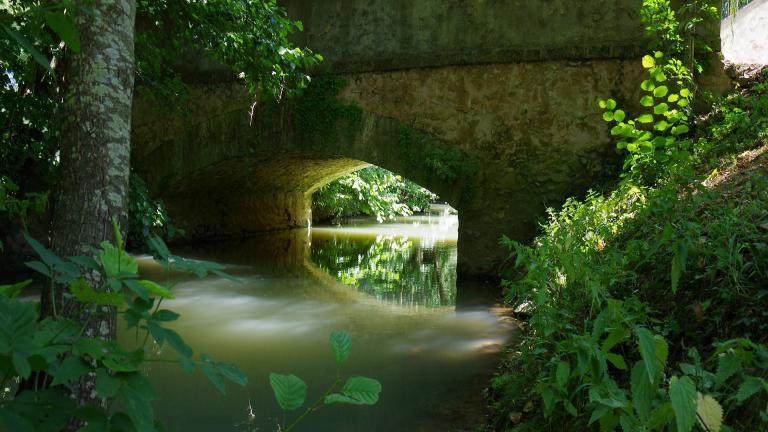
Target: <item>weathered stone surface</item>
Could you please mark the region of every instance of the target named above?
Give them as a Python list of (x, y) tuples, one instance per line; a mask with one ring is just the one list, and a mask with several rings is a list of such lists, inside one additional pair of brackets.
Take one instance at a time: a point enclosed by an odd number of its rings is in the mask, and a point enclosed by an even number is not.
[(544, 1), (512, 0), (283, 0), (290, 16), (303, 20), (305, 31), (297, 36), (297, 43), (308, 46), (327, 57), (320, 68), (337, 72), (377, 71), (465, 64), (522, 62), (570, 59), (630, 58), (639, 56), (645, 50), (646, 42), (639, 18), (640, 0), (550, 0)]
[(567, 196), (583, 193), (594, 181), (616, 172), (618, 159), (596, 101), (600, 97), (612, 97), (631, 111), (638, 101), (643, 71), (639, 59), (646, 46), (638, 16), (640, 0), (554, 0), (545, 2), (484, 0), (470, 2), (461, 0), (284, 0), (290, 14), (303, 20), (306, 31), (297, 41), (326, 56), (320, 71), (344, 75), (346, 82), (337, 100), (361, 108), (358, 115), (331, 117), (322, 112), (300, 114), (301, 102), (278, 106), (258, 105), (253, 118), (249, 116), (251, 100), (236, 83), (191, 86), (188, 115), (155, 116), (148, 105), (139, 105), (134, 124), (134, 162), (154, 192), (167, 200), (171, 214), (179, 225), (198, 237), (220, 237), (307, 225), (311, 192), (327, 181), (370, 163), (389, 169), (433, 191), (459, 210), (459, 273), (494, 275), (506, 252), (497, 243), (502, 233), (520, 241), (532, 238), (547, 206), (559, 206)]

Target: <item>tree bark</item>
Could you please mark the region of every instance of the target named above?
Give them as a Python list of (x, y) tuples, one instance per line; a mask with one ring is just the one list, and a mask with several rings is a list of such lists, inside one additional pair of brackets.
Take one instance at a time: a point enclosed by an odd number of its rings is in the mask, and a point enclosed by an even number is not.
[[(79, 0), (76, 18), (81, 40), (81, 52), (75, 53), (70, 51), (63, 67), (63, 102), (58, 116), (61, 122), (60, 149), (60, 173), (53, 218), (52, 248), (59, 256), (88, 255), (87, 246), (96, 245), (105, 240), (113, 241), (112, 217), (124, 224), (127, 219), (127, 197), (130, 163), (130, 141), (131, 111), (134, 81), (134, 28), (137, 0)], [(62, 287), (56, 287), (53, 292), (44, 292), (41, 299), (43, 315), (51, 315), (55, 311), (82, 322), (86, 325), (84, 334), (109, 339), (115, 339), (116, 313), (115, 308), (100, 307), (98, 311), (88, 311), (89, 317), (76, 305), (62, 303)], [(94, 379), (86, 377), (74, 395), (81, 404), (87, 403), (101, 405), (105, 402), (97, 400), (93, 391)]]

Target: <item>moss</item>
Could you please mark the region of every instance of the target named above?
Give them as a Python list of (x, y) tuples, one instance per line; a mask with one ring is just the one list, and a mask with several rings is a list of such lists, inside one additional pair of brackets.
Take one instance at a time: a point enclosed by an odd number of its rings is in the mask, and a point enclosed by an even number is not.
[(347, 133), (356, 133), (362, 123), (362, 109), (356, 106), (341, 103), (337, 97), (346, 84), (344, 77), (332, 75), (315, 77), (302, 95), (295, 102), (292, 113), (292, 125), (297, 137), (308, 142), (313, 142), (323, 146), (331, 144), (338, 140), (340, 131), (339, 122), (344, 120), (347, 124), (341, 130)]
[(461, 149), (457, 146), (447, 145), (428, 133), (405, 125), (401, 125), (399, 136), (399, 149), (405, 157), (411, 167), (417, 170), (421, 170), (437, 177), (443, 182), (455, 184), (461, 187), (461, 200), (468, 200), (472, 195), (472, 185), (464, 180), (473, 178), (478, 170), (473, 160)]

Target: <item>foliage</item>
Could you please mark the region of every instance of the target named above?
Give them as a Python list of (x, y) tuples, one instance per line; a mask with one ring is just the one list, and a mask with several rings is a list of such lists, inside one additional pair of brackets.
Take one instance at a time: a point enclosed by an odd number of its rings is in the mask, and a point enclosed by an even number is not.
[[(0, 286), (0, 374), (3, 388), (10, 384), (16, 390), (0, 398), (0, 429), (16, 431), (60, 431), (74, 418), (89, 424), (80, 431), (155, 431), (159, 427), (151, 405), (156, 396), (143, 371), (153, 361), (169, 361), (156, 358), (154, 353), (166, 344), (177, 352), (179, 365), (190, 374), (198, 367), (223, 394), (225, 378), (239, 385), (246, 385), (246, 377), (233, 365), (216, 361), (206, 354), (196, 355), (179, 334), (164, 325), (169, 322), (177, 320), (180, 316), (171, 310), (161, 308), (163, 300), (173, 298), (173, 286), (140, 279), (136, 262), (123, 248), (122, 240), (115, 223), (116, 244), (105, 242), (93, 250), (93, 255), (60, 258), (27, 235), (27, 240), (41, 259), (27, 263), (29, 267), (47, 278), (50, 282), (67, 285), (69, 289), (65, 295), (67, 308), (74, 307), (95, 319), (101, 306), (116, 306), (130, 329), (135, 329), (137, 335), (144, 333), (143, 342), (136, 347), (128, 348), (84, 331), (86, 324), (67, 318), (60, 310), (40, 321), (38, 303), (16, 298), (21, 286)], [(228, 278), (217, 264), (188, 260), (172, 255), (157, 236), (149, 240), (166, 272), (177, 271), (192, 272), (200, 278), (212, 273)], [(96, 395), (119, 401), (106, 410), (95, 406), (77, 406), (69, 396), (72, 384), (87, 374), (94, 374), (96, 378)], [(155, 346), (146, 346), (151, 336)]]
[(162, 201), (152, 198), (145, 182), (132, 170), (130, 175), (129, 194), (129, 220), (128, 237), (131, 242), (130, 247), (139, 248), (148, 246), (148, 242), (155, 234), (166, 240), (172, 239), (178, 234), (184, 235), (175, 228), (168, 214)]
[[(344, 331), (333, 331), (328, 339), (337, 364), (337, 372), (335, 380), (329, 388), (297, 418), (285, 428), (278, 426), (278, 430), (285, 432), (290, 431), (308, 415), (325, 405), (341, 404), (358, 405), (372, 405), (377, 404), (382, 387), (378, 380), (372, 378), (357, 376), (348, 378), (340, 389), (341, 380), (339, 367), (348, 359), (352, 346), (350, 336)], [(302, 379), (294, 375), (284, 375), (273, 373), (269, 377), (270, 385), (279, 406), (285, 411), (295, 411), (305, 404), (307, 393), (307, 385)]]
[(339, 140), (338, 122), (343, 121), (347, 123), (346, 132), (352, 133), (360, 126), (362, 118), (362, 110), (357, 106), (344, 104), (339, 101), (337, 97), (345, 85), (345, 78), (333, 75), (323, 75), (313, 79), (301, 96), (297, 99), (293, 108), (292, 125), (299, 139), (316, 143), (321, 146), (326, 147)]
[(323, 186), (313, 194), (313, 211), (322, 216), (318, 219), (338, 219), (344, 217), (363, 215), (375, 216), (379, 222), (399, 216), (407, 216), (427, 209), (430, 200), (437, 199), (436, 195), (414, 183), (380, 167), (371, 166), (357, 171), (337, 179)]
[[(656, 53), (642, 60), (651, 77), (641, 85), (647, 93), (640, 102), (646, 109), (629, 122), (613, 100), (601, 100), (605, 120), (613, 125), (612, 134), (621, 138), (617, 146), (627, 152), (624, 177), (609, 194), (590, 193), (584, 200), (569, 199), (560, 211), (552, 211), (542, 233), (530, 247), (505, 239), (512, 260), (504, 278), (508, 300), (529, 315), (521, 343), (492, 384), (497, 406), (505, 415), (497, 417), (497, 429), (539, 430), (553, 424), (569, 430), (678, 431), (748, 431), (768, 428), (768, 364), (766, 299), (768, 282), (768, 246), (764, 243), (768, 209), (768, 85), (765, 81), (717, 103), (712, 113), (695, 123), (683, 100), (690, 100), (684, 73), (669, 73), (669, 68), (682, 71), (683, 63)], [(672, 79), (673, 87), (660, 74)]]
[(319, 54), (313, 54), (310, 50), (293, 46), (288, 39), (294, 31), (303, 29), (302, 23), (288, 18), (285, 10), (277, 4), (277, 0), (220, 0), (198, 1), (176, 0), (139, 0), (137, 15), (138, 32), (136, 42), (137, 64), (137, 76), (140, 84), (149, 87), (158, 97), (175, 96), (184, 90), (179, 86), (181, 77), (178, 71), (185, 61), (201, 54), (209, 55), (234, 71), (252, 93), (280, 100), (285, 95), (289, 95), (306, 86), (310, 79), (305, 70), (323, 59)]
[(646, 109), (636, 117), (626, 121), (626, 112), (617, 108), (616, 100), (611, 99), (599, 101), (600, 107), (605, 110), (603, 118), (606, 122), (615, 123), (611, 130), (611, 135), (620, 137), (617, 147), (628, 152), (624, 167), (626, 173), (638, 182), (648, 184), (660, 178), (661, 174), (670, 170), (685, 175), (685, 170), (690, 168), (692, 159), (692, 142), (685, 136), (690, 132), (689, 123), (691, 112), (690, 103), (694, 93), (690, 90), (692, 77), (679, 59), (665, 59), (663, 52), (656, 51), (653, 56), (647, 54), (642, 60), (643, 66), (648, 70), (649, 78), (642, 82), (641, 87), (645, 93), (639, 102)]
[[(303, 28), (300, 22), (290, 20), (275, 0), (222, 0), (200, 1), (174, 0), (138, 0), (137, 5), (136, 65), (137, 85), (143, 88), (142, 97), (160, 99), (163, 107), (181, 106), (186, 94), (182, 74), (190, 61), (199, 58), (210, 57), (231, 69), (256, 97), (277, 99), (294, 94), (307, 85), (310, 79), (305, 70), (321, 60), (321, 56), (293, 45), (288, 40), (292, 33)], [(37, 193), (44, 194), (55, 184), (58, 161), (58, 124), (55, 113), (61, 97), (58, 93), (62, 78), (58, 67), (70, 52), (79, 52), (80, 39), (74, 19), (78, 3), (72, 0), (58, 0), (50, 2), (32, 2), (24, 0), (9, 0), (0, 4), (0, 139), (0, 176), (20, 186), (16, 197)], [(134, 175), (130, 194), (139, 201), (132, 204), (131, 231), (144, 237), (162, 226), (168, 236), (174, 233), (160, 204), (150, 199)]]

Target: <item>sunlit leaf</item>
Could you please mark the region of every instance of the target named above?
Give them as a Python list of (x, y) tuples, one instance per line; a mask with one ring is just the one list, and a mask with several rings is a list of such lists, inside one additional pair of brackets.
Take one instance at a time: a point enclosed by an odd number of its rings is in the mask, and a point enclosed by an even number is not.
[(295, 375), (284, 375), (271, 373), (269, 377), (270, 385), (277, 401), (279, 405), (283, 410), (288, 411), (296, 410), (302, 406), (306, 398), (307, 386), (305, 382)]
[(723, 420), (723, 410), (719, 403), (715, 399), (708, 395), (703, 395), (699, 392), (697, 400), (696, 412), (699, 423), (707, 432), (720, 432)]

